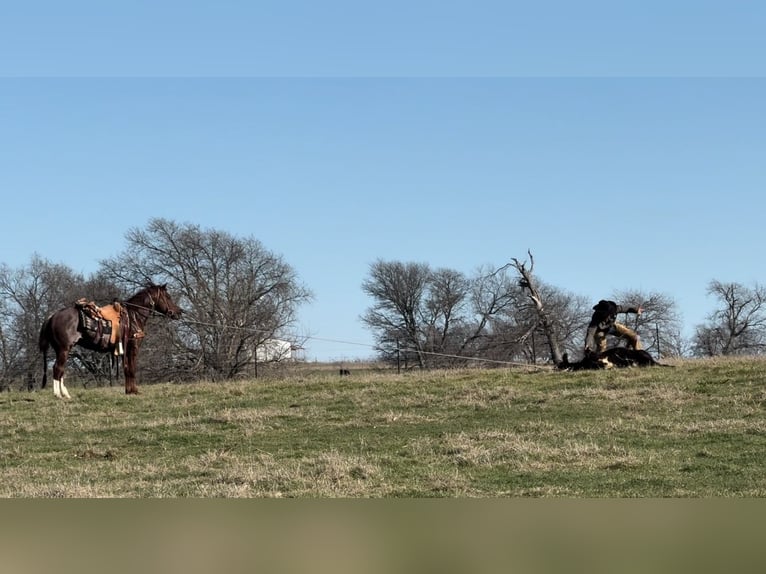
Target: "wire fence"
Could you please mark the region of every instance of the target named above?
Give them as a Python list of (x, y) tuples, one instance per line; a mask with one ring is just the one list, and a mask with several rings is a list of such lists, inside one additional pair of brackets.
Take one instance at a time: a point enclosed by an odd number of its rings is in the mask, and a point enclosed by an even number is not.
[[(542, 370), (551, 369), (551, 365), (543, 365), (534, 363), (493, 359), (477, 356), (453, 354), (444, 352), (420, 350), (410, 347), (403, 347), (398, 349), (399, 352), (417, 354), (446, 359), (458, 360), (462, 361), (512, 367), (522, 367)], [(366, 348), (372, 351), (379, 351), (380, 349), (377, 345), (344, 339), (323, 337), (308, 335), (297, 335), (293, 333), (282, 333), (279, 338), (292, 342), (294, 346), (301, 348), (297, 341), (317, 341), (327, 343)], [(255, 333), (261, 333), (267, 335), (272, 335), (274, 331), (253, 327), (213, 323), (189, 319), (178, 319), (180, 323), (191, 325), (224, 329), (239, 330)]]
[[(297, 334), (293, 332), (279, 331), (272, 329), (265, 329), (254, 326), (205, 321), (184, 317), (172, 321), (193, 331), (201, 329), (240, 331), (263, 336), (254, 346), (252, 360), (256, 374), (259, 364), (280, 361), (259, 360), (258, 347), (266, 344), (270, 340), (283, 340), (290, 344), (291, 351), (304, 349), (307, 342), (321, 342), (351, 348), (361, 348), (369, 350), (371, 354), (382, 353), (381, 347), (377, 344), (352, 340), (347, 338)], [(477, 355), (445, 352), (436, 350), (426, 350), (404, 344), (397, 347), (396, 356), (389, 355), (389, 359), (382, 361), (378, 358), (371, 358), (371, 362), (380, 362), (389, 364), (400, 371), (402, 361), (406, 370), (423, 366), (412, 362), (413, 357), (429, 357), (435, 360), (423, 368), (460, 368), (465, 366), (520, 368), (536, 371), (548, 371), (556, 368), (548, 363), (538, 363), (534, 360), (530, 361), (507, 360)], [(150, 312), (151, 316), (168, 320), (163, 314), (152, 308), (136, 306)], [(348, 359), (329, 359), (318, 363), (349, 363)]]

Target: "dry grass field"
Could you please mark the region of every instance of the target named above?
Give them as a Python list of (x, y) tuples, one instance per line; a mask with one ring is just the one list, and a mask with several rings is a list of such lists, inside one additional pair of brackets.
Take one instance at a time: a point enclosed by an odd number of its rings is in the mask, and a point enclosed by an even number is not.
[(125, 396), (119, 387), (87, 389), (70, 386), (72, 401), (57, 401), (49, 390), (0, 394), (0, 496), (36, 498), (149, 497), (317, 498), (508, 497), (763, 497), (766, 489), (766, 361), (755, 359), (683, 361), (673, 367), (570, 373), (505, 369), (397, 373), (357, 369), (342, 378), (336, 369), (298, 369), (279, 378), (262, 378), (246, 382), (144, 385), (140, 396)]

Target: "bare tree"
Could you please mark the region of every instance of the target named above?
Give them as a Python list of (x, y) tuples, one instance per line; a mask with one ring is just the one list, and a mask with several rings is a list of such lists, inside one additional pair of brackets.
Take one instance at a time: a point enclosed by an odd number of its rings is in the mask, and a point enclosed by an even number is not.
[[(0, 299), (0, 391), (7, 389), (9, 387), (14, 376), (14, 363), (17, 356), (18, 342), (15, 338), (12, 330), (13, 318), (14, 314), (10, 300), (3, 295)], [(8, 268), (4, 266), (0, 268), (0, 276), (6, 276), (8, 272)], [(4, 277), (0, 282), (5, 281)]]
[(362, 282), (362, 290), (373, 299), (373, 305), (362, 317), (362, 321), (370, 327), (375, 334), (378, 347), (383, 354), (391, 358), (404, 347), (414, 353), (414, 357), (421, 368), (427, 365), (426, 347), (421, 320), (424, 314), (425, 298), (432, 272), (427, 264), (378, 260), (370, 266), (369, 277)]
[(431, 273), (428, 284), (428, 290), (424, 303), (422, 316), (425, 333), (425, 345), (427, 350), (432, 353), (432, 359), (441, 358), (444, 364), (453, 364), (462, 350), (462, 341), (455, 335), (460, 329), (465, 320), (463, 312), (469, 288), (469, 282), (462, 273), (449, 269), (438, 269)]
[[(126, 233), (127, 249), (116, 257), (101, 262), (103, 273), (125, 285), (134, 288), (150, 281), (166, 283), (185, 313), (175, 337), (159, 337), (152, 339), (156, 345), (173, 345), (153, 352), (165, 356), (163, 372), (166, 378), (188, 377), (190, 373), (213, 378), (231, 378), (241, 374), (255, 359), (255, 347), (272, 338), (289, 338), (286, 333), (294, 325), (298, 306), (311, 300), (311, 292), (300, 283), (294, 269), (279, 256), (269, 251), (255, 238), (239, 238), (222, 231), (202, 229), (198, 226), (189, 224), (182, 225), (163, 219), (152, 219), (144, 229), (135, 228)], [(145, 344), (144, 353), (152, 354), (151, 346)]]
[[(464, 365), (475, 360), (487, 360), (495, 362), (534, 362), (541, 358), (561, 361), (559, 349), (569, 344), (561, 336), (569, 337), (575, 330), (584, 329), (584, 299), (539, 282), (532, 276), (532, 268), (517, 260), (495, 271), (480, 267), (472, 278), (467, 278), (461, 273), (448, 269), (433, 270), (426, 264), (378, 260), (371, 266), (370, 275), (361, 287), (375, 302), (361, 319), (375, 332), (376, 341), (383, 357), (390, 359), (397, 355), (422, 367)], [(521, 279), (512, 277), (508, 272), (511, 267), (521, 274)]]
[(692, 354), (699, 357), (712, 357), (722, 355), (722, 345), (723, 341), (720, 335), (720, 329), (709, 324), (697, 325), (692, 340)]
[(613, 294), (612, 299), (621, 303), (642, 307), (642, 315), (632, 315), (626, 318), (627, 325), (640, 335), (644, 348), (666, 356), (679, 356), (683, 354), (683, 341), (681, 335), (682, 319), (676, 303), (669, 295), (655, 292), (646, 292), (639, 290), (625, 290)]
[(512, 267), (516, 270), (519, 276), (519, 286), (526, 291), (528, 299), (533, 305), (540, 327), (549, 347), (551, 359), (556, 364), (561, 363), (563, 359), (558, 332), (558, 326), (551, 311), (547, 306), (547, 302), (538, 286), (534, 273), (534, 259), (532, 253), (528, 250), (528, 260), (522, 261), (512, 257), (511, 262), (500, 268), (496, 272)]
[(512, 316), (518, 302), (520, 293), (515, 281), (507, 275), (503, 269), (493, 272), (486, 268), (478, 268), (476, 276), (470, 281), (469, 305), (474, 320), (467, 323), (460, 354), (469, 353), (475, 356), (496, 360), (506, 360), (513, 355), (508, 353), (509, 340), (506, 336), (507, 329), (501, 327), (504, 323), (500, 318), (504, 316)]
[(14, 270), (4, 264), (0, 268), (0, 297), (3, 301), (0, 330), (3, 334), (0, 338), (0, 350), (3, 354), (2, 358), (4, 386), (8, 386), (11, 380), (23, 378), (27, 387), (32, 388), (41, 369), (38, 341), (40, 328), (44, 320), (51, 312), (75, 300), (77, 292), (83, 284), (83, 278), (64, 265), (54, 264), (44, 259), (34, 254), (29, 264)]
[(720, 307), (710, 314), (706, 323), (696, 327), (693, 343), (694, 354), (710, 356), (721, 355), (760, 354), (766, 349), (766, 288), (756, 284), (752, 289), (738, 283), (724, 283), (713, 279), (708, 286), (708, 293), (718, 299)]
[[(553, 360), (544, 324), (540, 317), (536, 303), (528, 296), (528, 289), (519, 285), (517, 278), (509, 292), (510, 304), (498, 313), (491, 321), (491, 332), (488, 337), (494, 347), (493, 358), (500, 360), (530, 362), (535, 363), (541, 360)], [(555, 327), (558, 346), (563, 352), (572, 353), (580, 352), (582, 347), (581, 340), (589, 314), (589, 305), (586, 299), (545, 283), (537, 279), (535, 285), (539, 300), (544, 301), (547, 315)]]
[(539, 289), (556, 327), (555, 331), (561, 350), (573, 356), (578, 355), (583, 351), (585, 334), (592, 311), (592, 305), (586, 297), (570, 293), (558, 288), (539, 282)]

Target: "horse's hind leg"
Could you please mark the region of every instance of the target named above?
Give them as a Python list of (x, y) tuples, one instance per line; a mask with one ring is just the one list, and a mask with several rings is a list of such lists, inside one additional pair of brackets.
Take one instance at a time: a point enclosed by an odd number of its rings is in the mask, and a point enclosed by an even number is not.
[(63, 376), (62, 379), (58, 382), (60, 382), (60, 391), (63, 398), (67, 399), (71, 399), (71, 397), (65, 385), (64, 386), (64, 381)]
[(71, 398), (69, 393), (63, 382), (64, 376), (64, 369), (68, 356), (68, 351), (64, 350), (59, 350), (56, 355), (56, 359), (53, 366), (53, 387), (54, 395), (58, 398), (64, 398), (69, 399)]

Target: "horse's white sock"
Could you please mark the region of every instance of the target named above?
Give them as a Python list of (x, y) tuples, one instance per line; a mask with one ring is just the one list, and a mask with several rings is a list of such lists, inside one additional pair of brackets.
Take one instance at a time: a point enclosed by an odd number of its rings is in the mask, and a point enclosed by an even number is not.
[(66, 387), (65, 388), (63, 377), (62, 378), (60, 382), (61, 392), (63, 396), (63, 398), (69, 399), (71, 398), (69, 393)]
[(61, 381), (54, 379), (53, 380), (53, 388), (54, 396), (58, 398), (62, 398), (61, 387)]

